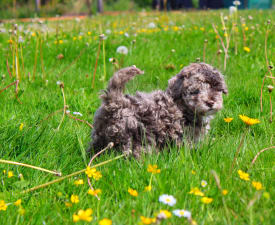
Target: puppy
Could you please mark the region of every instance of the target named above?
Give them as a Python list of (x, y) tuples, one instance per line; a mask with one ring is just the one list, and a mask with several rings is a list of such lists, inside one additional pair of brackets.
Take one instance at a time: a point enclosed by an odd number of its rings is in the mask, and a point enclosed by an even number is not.
[(143, 71), (133, 66), (122, 69), (115, 73), (110, 80), (107, 88), (101, 96), (102, 104), (95, 114), (94, 119), (92, 135), (92, 139), (89, 150), (93, 150), (96, 152), (107, 146), (108, 142), (113, 142), (116, 149), (120, 150), (127, 155), (133, 154), (138, 159), (142, 152), (146, 152), (159, 151), (169, 143), (182, 144), (183, 140), (187, 139), (196, 142), (204, 136), (210, 128), (210, 122), (214, 114), (223, 108), (223, 101), (222, 94), (227, 92), (227, 88), (223, 76), (218, 70), (207, 64), (203, 63), (193, 63), (188, 66), (184, 67), (179, 73), (168, 81), (168, 87), (165, 91), (157, 90), (150, 93), (136, 92), (136, 95), (132, 96), (122, 93), (126, 83), (137, 75), (143, 74)]

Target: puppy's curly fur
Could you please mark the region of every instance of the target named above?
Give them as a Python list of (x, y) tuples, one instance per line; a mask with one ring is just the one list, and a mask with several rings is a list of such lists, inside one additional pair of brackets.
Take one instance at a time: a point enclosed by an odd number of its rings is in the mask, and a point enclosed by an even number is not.
[(194, 63), (183, 68), (180, 73), (173, 77), (168, 82), (168, 87), (165, 91), (157, 90), (150, 93), (137, 92), (135, 96), (124, 95), (123, 90), (126, 83), (137, 75), (144, 73), (134, 66), (118, 70), (110, 80), (107, 88), (102, 96), (102, 106), (95, 112), (90, 150), (98, 151), (107, 146), (108, 142), (113, 142), (116, 149), (120, 149), (126, 154), (132, 154), (138, 158), (142, 152), (149, 152), (161, 150), (168, 143), (174, 142), (178, 145), (182, 144), (185, 135), (190, 140), (196, 141), (206, 134), (210, 127), (210, 121), (215, 113), (222, 109), (223, 103), (222, 93), (227, 93), (227, 88), (222, 74), (210, 65), (203, 63)]

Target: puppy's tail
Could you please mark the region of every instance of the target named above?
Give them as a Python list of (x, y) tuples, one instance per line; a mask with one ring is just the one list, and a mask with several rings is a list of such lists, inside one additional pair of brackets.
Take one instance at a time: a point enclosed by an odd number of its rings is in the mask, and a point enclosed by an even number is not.
[(106, 92), (101, 96), (103, 100), (106, 100), (112, 96), (118, 96), (123, 94), (123, 91), (125, 86), (127, 82), (134, 78), (137, 75), (145, 73), (139, 69), (135, 66), (131, 66), (122, 69), (116, 72), (109, 82), (108, 85)]

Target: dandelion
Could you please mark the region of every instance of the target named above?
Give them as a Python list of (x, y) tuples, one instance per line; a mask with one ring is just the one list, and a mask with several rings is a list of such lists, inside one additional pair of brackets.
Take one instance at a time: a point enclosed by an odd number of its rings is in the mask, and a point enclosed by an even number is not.
[(9, 39), (7, 42), (10, 44), (14, 43), (13, 42), (13, 40)]
[(204, 187), (206, 187), (208, 183), (206, 182), (208, 181), (202, 180), (201, 182), (201, 186)]
[(244, 115), (239, 115), (239, 118), (246, 124), (250, 126), (253, 125), (260, 123), (261, 122), (257, 119), (250, 118)]
[(83, 179), (79, 179), (79, 180), (74, 181), (74, 184), (77, 186), (84, 184), (84, 183)]
[(152, 187), (153, 186), (149, 185), (145, 187), (144, 191), (147, 192), (151, 191)]
[(59, 44), (63, 44), (63, 40), (59, 40), (58, 42)]
[(249, 53), (251, 51), (249, 47), (246, 46), (242, 49), (244, 49), (244, 51)]
[(128, 48), (125, 46), (119, 46), (116, 51), (117, 53), (127, 55), (128, 53)]
[(250, 180), (249, 175), (249, 174), (242, 171), (243, 170), (238, 170), (238, 172), (240, 179), (248, 181)]
[(82, 117), (83, 115), (79, 112), (73, 112), (74, 115), (77, 115)]
[(24, 126), (24, 124), (22, 122), (19, 127), (19, 130), (22, 131)]
[(161, 202), (170, 206), (172, 206), (176, 204), (176, 199), (171, 195), (164, 194), (159, 197), (159, 202)]
[(156, 218), (147, 218), (149, 217), (140, 216), (141, 222), (144, 224), (152, 224), (156, 222)]
[(157, 165), (152, 165), (150, 163), (147, 169), (148, 172), (154, 174), (160, 173), (160, 169), (157, 168)]
[(157, 216), (158, 219), (167, 219), (171, 217), (172, 215), (170, 211), (166, 210), (160, 210)]
[(70, 199), (72, 203), (76, 203), (75, 204), (79, 202), (79, 198), (78, 195), (76, 195), (72, 194)]
[(94, 189), (96, 190), (89, 189), (88, 192), (89, 195), (96, 196), (99, 194), (101, 194), (102, 190), (101, 192), (101, 189)]
[(177, 210), (173, 210), (173, 214), (178, 217), (184, 217), (190, 219), (191, 217), (191, 212), (183, 209), (175, 209)]
[(237, 6), (241, 5), (241, 2), (239, 1), (233, 1), (233, 5)]
[(210, 204), (213, 200), (213, 198), (203, 197), (202, 199), (201, 197), (201, 202), (203, 202), (205, 204)]
[(73, 41), (76, 41), (77, 39), (77, 37), (73, 37)]
[(99, 221), (99, 225), (112, 225), (112, 220), (105, 218)]
[(135, 190), (131, 188), (129, 188), (128, 191), (129, 194), (135, 197), (139, 196), (138, 195), (138, 192)]
[(89, 30), (87, 33), (90, 37), (91, 33)]
[(263, 188), (262, 184), (260, 182), (252, 181), (252, 186), (257, 190), (262, 190)]
[(36, 35), (36, 33), (34, 32), (30, 34), (32, 35), (30, 36), (35, 37)]
[(92, 217), (91, 216), (93, 212), (92, 209), (88, 208), (87, 210), (79, 210), (77, 214), (73, 214), (73, 222), (77, 222), (81, 220), (84, 221), (90, 222), (92, 221)]
[(189, 193), (190, 194), (194, 194), (194, 195), (203, 197), (204, 195), (204, 193), (200, 191), (196, 186), (194, 189), (193, 187)]
[(8, 178), (10, 178), (14, 176), (13, 172), (12, 171), (8, 171)]
[(23, 200), (19, 199), (15, 202), (14, 203), (15, 206), (20, 206), (22, 201)]
[(102, 174), (98, 171), (96, 171), (96, 168), (90, 168), (89, 165), (86, 169), (85, 173), (86, 173), (88, 177), (92, 177), (96, 180), (99, 180), (102, 176)]
[(1, 211), (6, 211), (7, 207), (7, 206), (4, 200), (0, 200), (0, 211), (3, 210)]
[(228, 190), (227, 189), (223, 189), (222, 192), (223, 195), (227, 195), (228, 194)]
[(229, 123), (234, 119), (229, 117), (228, 118), (224, 118), (224, 121), (227, 123)]
[(229, 9), (229, 14), (231, 15), (237, 12), (237, 8), (234, 6), (230, 6)]
[(191, 172), (194, 176), (196, 173), (193, 169)]

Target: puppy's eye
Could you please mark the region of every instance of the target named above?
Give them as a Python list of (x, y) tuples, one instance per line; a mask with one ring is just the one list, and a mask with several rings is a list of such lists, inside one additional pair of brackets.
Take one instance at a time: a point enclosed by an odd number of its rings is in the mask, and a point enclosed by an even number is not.
[(199, 89), (195, 89), (197, 90), (193, 90), (189, 93), (192, 95), (196, 95), (199, 94), (200, 90), (199, 92)]

